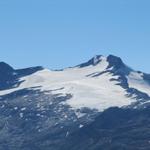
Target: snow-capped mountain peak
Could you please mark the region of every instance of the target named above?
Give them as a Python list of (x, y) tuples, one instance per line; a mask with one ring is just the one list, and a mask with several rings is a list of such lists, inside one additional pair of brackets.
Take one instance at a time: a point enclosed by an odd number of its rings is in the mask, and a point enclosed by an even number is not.
[[(12, 88), (6, 86), (5, 89), (0, 91), (0, 95), (4, 95), (8, 94), (25, 89), (32, 89), (34, 86), (34, 90), (39, 90), (43, 92), (49, 91), (49, 94), (63, 96), (71, 95), (71, 97), (62, 104), (68, 105), (72, 108), (76, 110), (85, 107), (92, 109), (96, 109), (102, 111), (110, 107), (116, 106), (120, 107), (131, 104), (136, 102), (137, 99), (150, 99), (149, 95), (150, 91), (146, 89), (150, 86), (148, 82), (139, 73), (134, 71), (125, 65), (121, 59), (121, 58), (111, 55), (107, 57), (101, 55), (97, 55), (86, 62), (75, 67), (69, 68), (59, 71), (53, 71), (39, 67), (25, 69), (19, 70), (14, 70), (17, 74), (13, 80), (13, 82), (11, 81)], [(138, 89), (135, 88), (138, 87)]]
[(95, 55), (95, 56), (91, 58), (91, 59), (86, 62), (79, 65), (77, 66), (81, 68), (91, 66), (95, 66), (101, 64), (106, 64), (107, 62), (107, 68), (104, 69), (114, 69), (115, 71), (117, 70), (124, 69), (133, 70), (126, 65), (124, 63), (121, 58), (113, 55), (108, 55), (107, 57), (102, 55)]
[[(150, 105), (150, 75), (131, 69), (118, 57), (111, 55), (106, 57), (101, 55), (97, 55), (88, 61), (77, 66), (68, 68), (61, 70), (51, 70), (40, 67), (35, 67), (17, 70), (13, 68), (5, 63), (0, 63), (0, 107), (1, 129), (2, 137), (0, 142), (5, 144), (7, 140), (12, 142), (15, 140), (19, 142), (21, 138), (23, 141), (29, 136), (28, 142), (33, 136), (30, 135), (36, 135), (35, 139), (39, 139), (39, 134), (41, 139), (46, 136), (50, 142), (50, 150), (51, 148), (51, 141), (57, 142), (54, 139), (61, 140), (68, 137), (71, 133), (83, 128), (89, 123), (94, 121), (97, 115), (105, 113), (106, 110), (112, 107), (127, 108), (144, 108)], [(7, 145), (5, 148), (1, 143), (0, 149), (7, 149)], [(54, 135), (58, 135), (59, 138), (54, 138)], [(16, 140), (16, 135), (20, 136)], [(23, 149), (19, 147), (18, 150)], [(108, 125), (110, 120), (108, 120)], [(9, 135), (9, 140), (7, 135)], [(30, 141), (29, 146), (30, 148)]]

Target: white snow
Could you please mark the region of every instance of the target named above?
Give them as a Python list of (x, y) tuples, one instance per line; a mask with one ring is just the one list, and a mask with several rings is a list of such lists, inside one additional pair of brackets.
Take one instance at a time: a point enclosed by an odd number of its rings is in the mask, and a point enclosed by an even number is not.
[(18, 110), (18, 107), (14, 107), (14, 110)]
[(66, 115), (64, 115), (64, 118), (68, 118), (68, 116)]
[(24, 114), (22, 113), (19, 114), (20, 118), (23, 118)]
[(1, 108), (4, 108), (5, 106), (6, 105), (2, 105)]
[(79, 128), (85, 127), (84, 126), (84, 125), (80, 124)]
[(1, 91), (0, 90), (0, 95), (8, 94), (12, 92), (26, 88), (38, 87), (41, 91), (51, 91), (52, 94), (56, 94), (60, 93), (61, 95), (72, 94), (72, 98), (66, 101), (64, 104), (70, 105), (71, 108), (77, 110), (75, 109), (80, 109), (84, 107), (87, 107), (92, 109), (96, 109), (100, 111), (102, 111), (110, 107), (116, 106), (121, 107), (125, 105), (128, 105), (135, 101), (134, 99), (124, 96), (127, 94), (125, 90), (120, 86), (116, 85), (117, 81), (110, 81), (111, 78), (117, 78), (117, 75), (116, 77), (112, 76), (113, 75), (109, 73), (101, 74), (103, 75), (96, 77), (91, 77), (86, 75), (93, 74), (94, 72), (98, 72), (105, 71), (108, 65), (108, 63), (106, 59), (106, 57), (101, 57), (102, 61), (98, 64), (94, 66), (89, 66), (82, 68), (76, 67), (72, 68), (68, 68), (62, 71), (51, 71), (47, 69), (42, 70), (35, 73), (31, 75), (21, 78), (20, 81), (25, 81), (21, 83), (19, 87), (7, 90)]
[(41, 108), (39, 107), (41, 106), (39, 102), (37, 105), (37, 108)]
[(143, 78), (143, 73), (133, 72), (131, 72), (127, 78), (128, 79), (128, 83), (130, 88), (134, 88), (140, 90), (142, 92), (147, 93), (150, 97), (150, 84), (147, 83)]
[(40, 117), (42, 115), (40, 114), (36, 114), (36, 116)]
[(26, 109), (26, 107), (24, 107), (20, 109), (22, 110), (20, 111), (25, 111)]
[(66, 137), (68, 137), (69, 133), (67, 130)]
[(41, 132), (41, 129), (38, 129), (38, 132)]
[(85, 113), (83, 113), (76, 111), (75, 113), (78, 119), (83, 117), (84, 115), (85, 117)]

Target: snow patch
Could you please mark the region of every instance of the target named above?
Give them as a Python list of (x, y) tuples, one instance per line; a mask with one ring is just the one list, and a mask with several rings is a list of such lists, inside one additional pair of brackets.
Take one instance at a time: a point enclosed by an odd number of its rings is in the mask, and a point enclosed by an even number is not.
[(14, 110), (18, 110), (18, 107), (14, 107)]
[(25, 111), (27, 109), (24, 107), (20, 109), (22, 110), (20, 111)]
[(85, 127), (84, 126), (84, 125), (80, 124), (79, 128)]
[(24, 114), (22, 113), (19, 114), (20, 118), (23, 118)]
[(143, 73), (133, 72), (132, 72), (128, 75), (130, 76), (127, 76), (129, 87), (132, 88), (138, 89), (140, 91), (146, 93), (150, 96), (150, 86), (143, 78)]

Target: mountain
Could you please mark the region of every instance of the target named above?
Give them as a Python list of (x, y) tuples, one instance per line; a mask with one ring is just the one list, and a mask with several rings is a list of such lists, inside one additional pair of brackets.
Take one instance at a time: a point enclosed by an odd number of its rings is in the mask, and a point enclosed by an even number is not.
[[(39, 66), (25, 69), (15, 69), (2, 61), (0, 64), (0, 143), (0, 150), (44, 150), (76, 150), (80, 149), (91, 150), (106, 149), (110, 150), (131, 149), (148, 149), (150, 143), (149, 134), (149, 123), (150, 85), (150, 75), (139, 71), (136, 71), (125, 64), (119, 57), (111, 55), (106, 57), (101, 55), (97, 55), (88, 61), (73, 67), (67, 68), (60, 70), (50, 70)], [(132, 137), (134, 132), (135, 138)], [(134, 140), (138, 137), (138, 141)], [(135, 141), (139, 143), (135, 145)]]

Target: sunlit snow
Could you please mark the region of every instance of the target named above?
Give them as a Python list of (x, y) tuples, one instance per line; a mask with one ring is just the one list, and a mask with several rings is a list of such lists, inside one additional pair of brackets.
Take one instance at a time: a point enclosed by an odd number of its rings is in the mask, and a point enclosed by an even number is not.
[[(104, 111), (103, 110), (113, 106), (123, 107), (122, 106), (128, 105), (135, 101), (135, 99), (126, 96), (126, 90), (121, 87), (122, 86), (116, 85), (119, 81), (110, 81), (110, 79), (115, 78), (119, 78), (116, 76), (112, 76), (112, 74), (110, 73), (106, 73), (96, 77), (87, 76), (96, 72), (98, 72), (99, 73), (106, 70), (108, 63), (106, 57), (101, 57), (102, 61), (98, 64), (94, 66), (92, 65), (83, 68), (77, 67), (64, 69), (63, 71), (53, 71), (46, 69), (37, 72), (31, 75), (21, 78), (20, 81), (24, 81), (19, 86), (19, 87), (7, 90), (1, 91), (0, 90), (0, 95), (8, 94), (15, 91), (23, 89), (28, 88), (36, 87), (42, 91), (50, 91), (52, 95), (53, 94), (58, 94), (64, 95), (71, 94), (72, 96), (73, 97), (64, 102), (64, 104), (68, 105), (73, 109), (79, 109), (85, 107), (87, 107), (91, 109), (96, 109), (100, 111)], [(142, 82), (140, 80), (136, 82), (136, 78), (132, 78), (136, 76), (131, 74), (128, 79), (131, 87), (138, 86), (138, 88), (142, 90), (142, 91), (146, 91), (150, 93), (150, 90), (143, 86)]]

